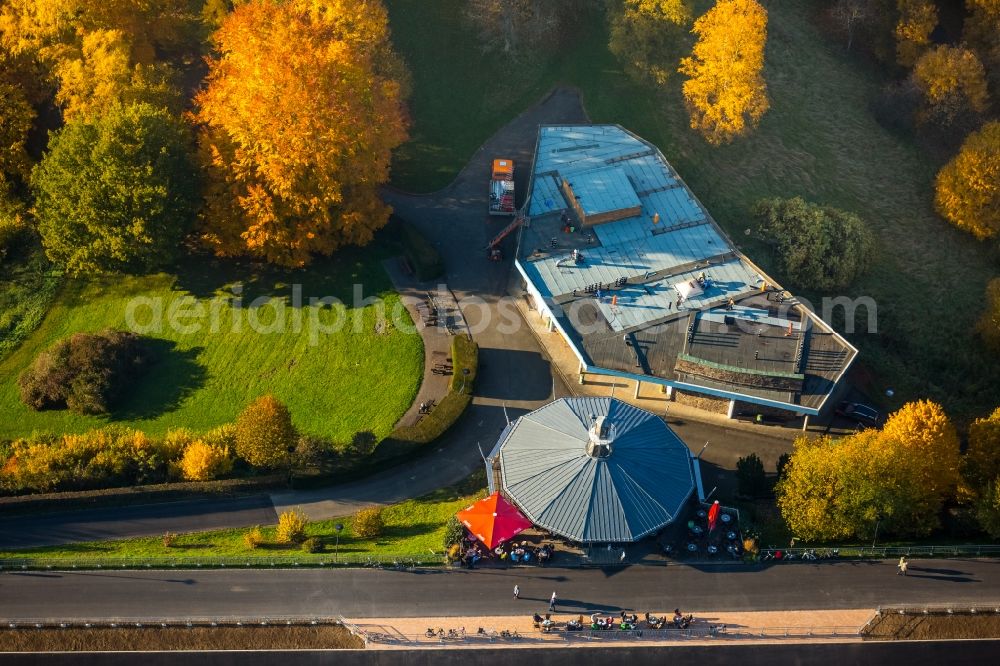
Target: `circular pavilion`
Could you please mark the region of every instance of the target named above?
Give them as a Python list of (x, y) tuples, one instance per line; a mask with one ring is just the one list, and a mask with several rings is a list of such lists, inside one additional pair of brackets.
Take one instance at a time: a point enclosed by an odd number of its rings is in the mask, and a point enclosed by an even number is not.
[(689, 449), (660, 418), (649, 412), (612, 398), (577, 397), (560, 399), (517, 419), (504, 430), (487, 463), (492, 490), (500, 490), (537, 526), (578, 543), (621, 543), (637, 541), (672, 522), (696, 488), (694, 467)]

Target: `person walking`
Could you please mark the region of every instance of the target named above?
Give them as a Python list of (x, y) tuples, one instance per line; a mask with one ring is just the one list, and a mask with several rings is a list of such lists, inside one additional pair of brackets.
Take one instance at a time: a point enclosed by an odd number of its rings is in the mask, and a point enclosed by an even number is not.
[(553, 591), (551, 596), (548, 610), (551, 612), (554, 612), (557, 598), (556, 592)]
[(901, 575), (906, 576), (907, 569), (908, 567), (908, 563), (905, 557), (901, 557), (897, 565), (897, 575)]
[(519, 586), (515, 583), (513, 590), (513, 596), (515, 600), (520, 598), (519, 597), (519, 591), (520, 593)]

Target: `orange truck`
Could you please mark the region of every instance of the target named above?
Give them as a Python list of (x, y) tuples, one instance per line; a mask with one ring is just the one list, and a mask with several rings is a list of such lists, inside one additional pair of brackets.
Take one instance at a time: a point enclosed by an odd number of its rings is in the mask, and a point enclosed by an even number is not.
[(493, 159), (490, 189), (490, 196), (489, 211), (490, 215), (496, 215), (511, 216), (515, 214), (514, 188), (514, 164), (512, 160), (504, 158)]

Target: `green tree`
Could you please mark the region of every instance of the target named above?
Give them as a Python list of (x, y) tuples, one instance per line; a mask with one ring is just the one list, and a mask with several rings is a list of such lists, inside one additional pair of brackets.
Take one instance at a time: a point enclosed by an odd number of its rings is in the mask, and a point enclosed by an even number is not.
[(691, 8), (687, 0), (624, 0), (624, 2), (612, 2), (608, 10), (610, 29), (609, 49), (625, 66), (629, 74), (640, 81), (661, 85), (665, 84), (674, 70), (679, 56), (679, 46), (683, 44), (685, 28), (692, 20)]
[(976, 517), (982, 529), (990, 536), (995, 539), (1000, 537), (1000, 477), (996, 477), (986, 486), (976, 502), (975, 507)]
[(736, 467), (736, 473), (738, 485), (738, 493), (743, 496), (750, 497), (760, 497), (766, 495), (767, 489), (766, 473), (762, 461), (756, 453), (750, 453), (749, 455), (739, 458)]
[(856, 215), (830, 207), (809, 203), (798, 197), (790, 199), (769, 199), (759, 201), (754, 207), (758, 233), (775, 246), (784, 274), (801, 286), (821, 290), (831, 290), (843, 288), (851, 283), (868, 268), (874, 257), (876, 244), (874, 235)]
[(106, 113), (72, 122), (51, 137), (49, 151), (32, 172), (32, 184), (36, 198), (35, 213), (47, 256), (74, 274), (147, 270), (170, 260), (193, 220), (197, 191), (196, 175), (189, 154), (189, 142), (185, 127), (165, 110), (145, 104), (111, 107)]
[(235, 449), (238, 456), (253, 466), (260, 468), (278, 468), (286, 465), (289, 460), (289, 454), (296, 444), (298, 436), (287, 407), (271, 395), (265, 395), (248, 405), (236, 420), (235, 441)]

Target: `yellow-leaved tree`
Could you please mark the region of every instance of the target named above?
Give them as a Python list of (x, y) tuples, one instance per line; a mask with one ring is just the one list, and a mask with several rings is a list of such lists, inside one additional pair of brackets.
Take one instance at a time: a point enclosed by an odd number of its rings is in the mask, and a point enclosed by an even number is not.
[(392, 150), (405, 140), (407, 121), (403, 106), (406, 70), (391, 48), (386, 10), (379, 0), (253, 0), (234, 9), (213, 37), (219, 57), (210, 60), (206, 89), (196, 97), (200, 152), (208, 174), (202, 237), (220, 255), (252, 255), (283, 266), (304, 266), (314, 254), (328, 255), (344, 244), (366, 244), (387, 221), (391, 209), (380, 200), (378, 189), (388, 178)]
[(994, 94), (1000, 94), (1000, 0), (965, 0), (965, 6), (968, 13), (963, 25), (963, 36), (966, 42), (976, 51), (988, 70), (988, 75), (993, 83)]
[(967, 137), (958, 154), (940, 170), (936, 180), (935, 205), (938, 213), (958, 227), (970, 232), (980, 239), (994, 238), (1000, 231), (1000, 122), (991, 122)]
[(797, 439), (791, 457), (776, 488), (779, 507), (788, 525), (796, 536), (809, 540), (829, 540), (871, 536), (878, 524), (886, 532), (903, 535), (924, 535), (936, 527), (943, 502), (953, 496), (958, 482), (959, 444), (954, 428), (939, 405), (926, 401), (907, 404), (890, 418), (882, 431), (871, 429), (837, 440), (827, 437)]
[(917, 115), (918, 121), (924, 124), (931, 123), (941, 126), (949, 126), (964, 115), (978, 115), (986, 110), (988, 102), (986, 74), (982, 64), (974, 52), (960, 47), (940, 46), (924, 53), (914, 65), (913, 80), (923, 94), (924, 102)]
[(973, 492), (982, 491), (987, 485), (1000, 477), (1000, 408), (998, 408), (988, 417), (975, 420), (969, 427), (968, 446), (964, 459), (964, 475)]
[(894, 450), (898, 459), (896, 464), (913, 466), (926, 491), (943, 499), (952, 495), (959, 481), (960, 442), (955, 428), (941, 405), (929, 400), (921, 400), (908, 403), (889, 417), (882, 430), (880, 439), (884, 447)]
[(688, 77), (682, 88), (689, 113), (691, 127), (700, 132), (712, 145), (726, 143), (754, 128), (769, 107), (766, 84), (762, 75), (767, 24), (767, 11), (754, 0), (719, 0), (716, 5), (694, 23), (693, 31), (698, 37), (691, 56), (682, 59), (679, 71)]
[(53, 67), (59, 83), (55, 101), (63, 108), (63, 116), (67, 121), (76, 116), (104, 110), (108, 105), (116, 102), (124, 104), (142, 102), (179, 111), (180, 94), (172, 82), (170, 69), (160, 64), (132, 64), (130, 40), (122, 30), (96, 30), (83, 35), (79, 48), (69, 47)]
[(931, 44), (930, 36), (938, 22), (938, 14), (936, 5), (931, 0), (898, 0), (897, 5), (899, 17), (895, 30), (897, 62), (904, 67), (912, 67)]
[(660, 85), (665, 84), (674, 68), (678, 57), (677, 48), (682, 42), (683, 28), (691, 23), (692, 15), (689, 0), (624, 0), (624, 2), (609, 4), (610, 41), (609, 48), (625, 65), (628, 72), (637, 79)]

